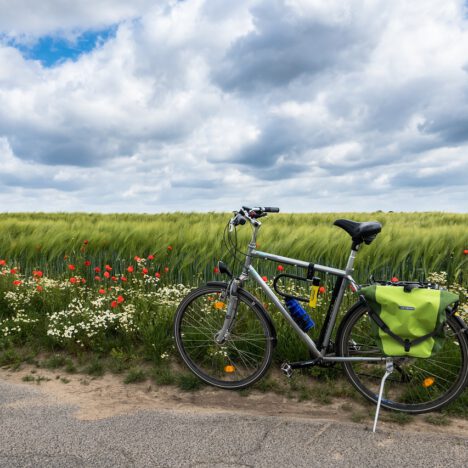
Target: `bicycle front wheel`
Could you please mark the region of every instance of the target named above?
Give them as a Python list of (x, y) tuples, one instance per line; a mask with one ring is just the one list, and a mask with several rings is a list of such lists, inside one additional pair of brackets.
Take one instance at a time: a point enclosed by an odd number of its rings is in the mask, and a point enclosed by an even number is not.
[(177, 348), (182, 359), (195, 375), (207, 383), (221, 388), (232, 389), (240, 389), (252, 384), (263, 376), (271, 363), (274, 337), (264, 310), (241, 290), (238, 294), (239, 299), (236, 317), (228, 338), (224, 343), (218, 344), (215, 339), (216, 334), (221, 330), (226, 316), (227, 302), (225, 298), (226, 288), (220, 285), (202, 287), (191, 292), (181, 303), (176, 313), (174, 325), (174, 334)]
[[(386, 380), (382, 406), (389, 409), (416, 414), (440, 409), (454, 399), (463, 391), (468, 379), (468, 340), (459, 323), (454, 317), (448, 316), (444, 330), (445, 338), (442, 348), (430, 358), (393, 357), (394, 371)], [(338, 350), (341, 356), (358, 356), (377, 357), (384, 356), (371, 332), (370, 319), (366, 306), (359, 306), (350, 310), (343, 320), (338, 333)], [(354, 387), (370, 401), (377, 403), (381, 380), (385, 372), (385, 362), (355, 362), (349, 361), (343, 363), (344, 371)]]

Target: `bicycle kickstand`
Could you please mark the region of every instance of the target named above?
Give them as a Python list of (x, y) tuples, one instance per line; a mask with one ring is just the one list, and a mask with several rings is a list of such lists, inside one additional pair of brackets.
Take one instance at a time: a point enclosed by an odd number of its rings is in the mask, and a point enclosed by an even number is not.
[(380, 389), (379, 394), (376, 410), (373, 428), (373, 433), (375, 433), (381, 404), (383, 393), (385, 382), (387, 378), (393, 371), (394, 370), (392, 358), (387, 358), (386, 361), (386, 371), (381, 381)]

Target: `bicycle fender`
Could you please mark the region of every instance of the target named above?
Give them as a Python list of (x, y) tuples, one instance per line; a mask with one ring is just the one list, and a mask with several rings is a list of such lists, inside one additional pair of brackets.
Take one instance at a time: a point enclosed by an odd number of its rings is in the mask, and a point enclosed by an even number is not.
[[(272, 320), (261, 302), (254, 296), (249, 292), (243, 288), (239, 288), (238, 293), (245, 296), (248, 300), (252, 302), (262, 315), (270, 329), (271, 335), (273, 339), (272, 344), (274, 349), (277, 343), (277, 336), (276, 329)], [(211, 281), (206, 283), (207, 286), (219, 286), (224, 288), (228, 288), (228, 283), (220, 281)]]

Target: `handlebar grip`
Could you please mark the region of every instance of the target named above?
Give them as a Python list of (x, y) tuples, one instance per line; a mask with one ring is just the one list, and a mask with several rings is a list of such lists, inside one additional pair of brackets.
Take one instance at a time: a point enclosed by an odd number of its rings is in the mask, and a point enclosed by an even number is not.
[(264, 212), (275, 213), (279, 213), (280, 211), (281, 210), (277, 207), (264, 207), (263, 210)]

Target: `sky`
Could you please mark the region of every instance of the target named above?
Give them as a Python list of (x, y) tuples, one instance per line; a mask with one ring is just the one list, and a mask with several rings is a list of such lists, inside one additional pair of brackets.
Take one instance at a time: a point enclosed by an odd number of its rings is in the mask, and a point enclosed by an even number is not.
[(468, 6), (464, 0), (242, 0), (131, 0), (14, 0), (0, 1), (0, 211), (170, 212), (175, 211), (232, 211), (243, 205), (276, 206), (287, 212), (368, 211), (433, 211), (468, 212)]

